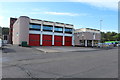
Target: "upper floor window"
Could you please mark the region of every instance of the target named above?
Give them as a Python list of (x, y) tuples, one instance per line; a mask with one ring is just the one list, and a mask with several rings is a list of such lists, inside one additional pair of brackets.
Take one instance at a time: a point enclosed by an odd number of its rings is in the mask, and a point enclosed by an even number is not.
[(53, 29), (53, 27), (51, 26), (45, 26), (44, 24), (43, 29), (43, 31), (52, 31)]
[(31, 29), (29, 30), (40, 30), (41, 28), (41, 26), (37, 24), (30, 24), (29, 28)]
[(70, 28), (65, 28), (65, 33), (69, 33), (72, 34), (72, 29)]
[(63, 32), (63, 28), (61, 27), (55, 27), (54, 30), (56, 32)]

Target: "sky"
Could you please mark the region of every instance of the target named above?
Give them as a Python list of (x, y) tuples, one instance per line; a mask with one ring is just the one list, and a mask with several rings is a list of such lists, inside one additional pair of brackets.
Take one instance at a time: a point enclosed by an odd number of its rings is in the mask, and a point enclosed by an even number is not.
[(12, 1), (4, 2), (6, 1), (0, 2), (0, 26), (3, 27), (9, 27), (10, 17), (17, 18), (18, 18), (21, 16), (27, 16), (34, 19), (46, 20), (50, 21), (59, 22), (70, 24), (73, 24), (75, 29), (84, 28), (88, 28), (99, 29), (100, 31), (100, 20), (102, 20), (101, 25), (101, 30), (105, 32), (109, 31), (113, 31), (118, 32), (118, 2), (115, 0), (109, 0), (109, 2), (102, 0), (99, 1), (101, 2), (97, 2), (94, 0), (89, 1), (89, 0), (71, 0), (67, 1), (62, 1), (64, 2), (58, 1), (59, 2), (51, 1), (52, 2), (46, 1), (47, 2), (40, 1), (42, 2), (38, 1), (34, 2), (35, 1), (27, 2), (29, 1), (19, 2)]

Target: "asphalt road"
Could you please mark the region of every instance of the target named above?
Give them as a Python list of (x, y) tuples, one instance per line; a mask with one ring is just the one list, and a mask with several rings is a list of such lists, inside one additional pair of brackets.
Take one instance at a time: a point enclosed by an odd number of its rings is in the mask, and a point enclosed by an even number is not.
[(80, 51), (75, 52), (71, 52), (53, 53), (47, 53), (41, 52), (38, 50), (31, 48), (27, 48), (15, 46), (8, 45), (4, 47), (2, 57), (2, 77), (5, 78), (117, 78), (118, 76), (118, 50), (117, 48), (105, 50), (98, 50), (94, 51), (78, 52)]

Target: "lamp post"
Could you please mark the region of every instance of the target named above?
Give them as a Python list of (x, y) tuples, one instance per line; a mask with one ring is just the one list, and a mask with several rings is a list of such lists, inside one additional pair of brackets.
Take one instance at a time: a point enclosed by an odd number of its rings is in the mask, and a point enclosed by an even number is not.
[(100, 32), (102, 27), (102, 21), (104, 20), (100, 20)]

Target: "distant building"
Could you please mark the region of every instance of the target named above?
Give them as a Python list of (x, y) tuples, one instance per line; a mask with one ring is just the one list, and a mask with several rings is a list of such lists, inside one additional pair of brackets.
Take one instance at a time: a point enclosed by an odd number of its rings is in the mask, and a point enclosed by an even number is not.
[(90, 46), (95, 46), (95, 44), (97, 44), (101, 39), (101, 35), (100, 30), (93, 29), (87, 28), (83, 28), (79, 29), (76, 29), (74, 34), (75, 42), (74, 41), (76, 47), (77, 46), (87, 46), (85, 47)]
[(9, 34), (9, 38), (8, 43), (12, 44), (14, 42), (12, 42), (13, 30), (13, 25), (17, 19), (18, 18), (12, 18), (11, 16), (10, 21), (10, 25)]
[(7, 44), (9, 39), (9, 35), (2, 35), (3, 39), (2, 37), (3, 40), (3, 43), (6, 44)]
[(17, 44), (17, 45), (21, 44), (22, 41), (27, 41), (28, 45), (33, 46), (70, 46), (74, 45), (74, 31), (73, 27), (75, 27), (71, 24), (68, 24), (57, 22), (48, 21), (44, 20), (36, 19), (32, 19), (26, 16), (21, 16), (16, 20), (17, 19), (13, 19), (13, 23), (11, 23), (10, 30), (10, 36), (11, 34), (10, 38), (12, 35), (12, 37), (11, 41), (12, 39), (13, 44)]
[(5, 27), (4, 27), (2, 29), (2, 37), (3, 43), (7, 44), (9, 39), (9, 28)]

